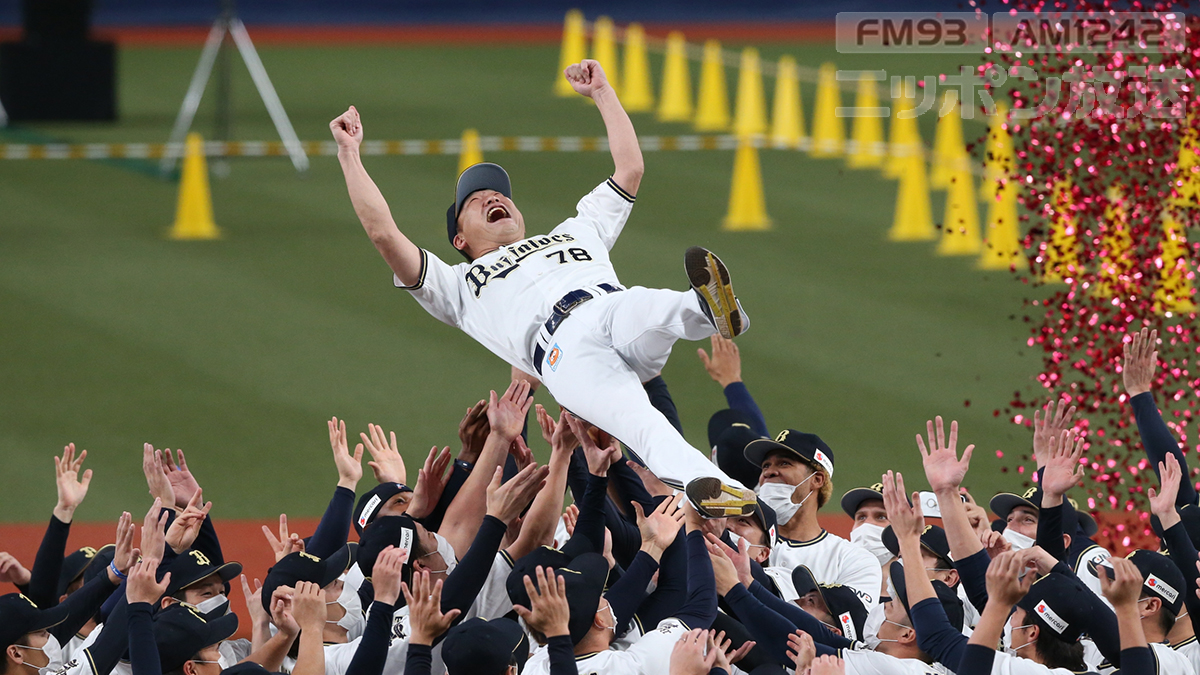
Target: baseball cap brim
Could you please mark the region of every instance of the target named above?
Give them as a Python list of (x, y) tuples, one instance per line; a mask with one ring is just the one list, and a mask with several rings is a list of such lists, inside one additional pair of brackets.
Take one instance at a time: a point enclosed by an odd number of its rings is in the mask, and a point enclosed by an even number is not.
[(227, 583), (240, 575), (243, 569), (242, 564), (235, 562), (228, 562), (209, 571), (205, 574), (177, 588), (175, 591), (184, 590), (200, 582), (214, 574), (218, 574), (222, 581)]
[(744, 450), (744, 457), (755, 466), (761, 467), (770, 453), (777, 451), (784, 452), (813, 467), (820, 468), (813, 460), (802, 455), (788, 446), (770, 439), (756, 439), (747, 444)]
[(460, 174), (456, 184), (455, 201), (447, 215), (448, 237), (452, 244), (457, 231), (457, 219), (461, 212), (463, 204), (472, 193), (482, 190), (493, 190), (511, 199), (511, 181), (506, 171), (497, 164), (486, 162), (470, 166)]
[(989, 507), (992, 512), (1001, 519), (1006, 519), (1013, 509), (1019, 506), (1024, 506), (1040, 513), (1039, 506), (1017, 494), (1009, 493), (999, 493), (990, 500)]
[(853, 518), (862, 502), (873, 499), (882, 501), (883, 497), (881, 493), (870, 488), (864, 487), (848, 490), (842, 497), (840, 503), (842, 510), (849, 516)]

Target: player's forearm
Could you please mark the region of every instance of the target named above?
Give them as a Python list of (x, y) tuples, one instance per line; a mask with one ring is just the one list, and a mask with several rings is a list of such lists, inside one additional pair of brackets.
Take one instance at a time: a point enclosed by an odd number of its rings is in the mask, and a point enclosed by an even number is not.
[(644, 170), (644, 162), (633, 124), (611, 87), (606, 86), (593, 93), (593, 98), (605, 123), (609, 144), (615, 167), (613, 179), (620, 187), (631, 195), (636, 195)]
[(936, 493), (938, 504), (951, 552), (952, 560), (959, 560), (969, 557), (982, 549), (982, 544), (972, 528), (963, 502), (956, 489), (940, 491)]
[(420, 249), (410, 242), (398, 229), (392, 217), (387, 203), (377, 186), (367, 173), (357, 150), (340, 149), (338, 154), (353, 207), (368, 236), (397, 276), (405, 285), (414, 285), (419, 282), (422, 263)]
[[(927, 575), (923, 564), (919, 565), (904, 565), (907, 590), (907, 595), (910, 607), (923, 600), (937, 597), (932, 585)], [(902, 560), (915, 561), (923, 560), (919, 538), (913, 537), (905, 537), (899, 541)]]
[(522, 524), (521, 531), (517, 539), (507, 550), (514, 560), (543, 545), (552, 545), (560, 514), (562, 513), (570, 454), (566, 452), (553, 453), (549, 463), (549, 472), (545, 486), (534, 499)]
[(487, 490), (497, 468), (501, 466), (507, 454), (511, 441), (496, 433), (489, 433), (479, 458), (467, 479), (447, 509), (439, 532), (449, 541), (460, 557), (470, 546), (487, 510), (486, 498)]

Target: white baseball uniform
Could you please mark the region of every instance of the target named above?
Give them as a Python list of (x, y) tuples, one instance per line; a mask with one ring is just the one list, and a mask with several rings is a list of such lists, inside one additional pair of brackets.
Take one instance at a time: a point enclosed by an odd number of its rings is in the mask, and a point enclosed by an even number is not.
[[(416, 284), (407, 287), (396, 277), (393, 284), (408, 291), (435, 318), (459, 328), (508, 363), (528, 373), (539, 373), (543, 383), (561, 405), (616, 437), (635, 452), (659, 479), (680, 486), (700, 476), (716, 476), (729, 485), (740, 486), (689, 444), (651, 404), (641, 384), (660, 373), (677, 339), (701, 340), (716, 332), (695, 293), (637, 287), (615, 293), (600, 288), (621, 289), (609, 255), (630, 213), (634, 200), (609, 178), (577, 203), (577, 214), (547, 234), (530, 237), (453, 267), (426, 250), (421, 251), (422, 268)], [(534, 348), (556, 301), (579, 289), (588, 290), (595, 298), (578, 306), (545, 341), (543, 358), (533, 363)]]
[(1077, 577), (1107, 606), (1112, 610), (1112, 605), (1102, 593), (1099, 578), (1089, 571), (1089, 564), (1098, 564), (1111, 557), (1111, 553), (1106, 549), (1097, 545), (1088, 548), (1081, 552), (1074, 567)]
[(1005, 652), (997, 651), (993, 662), (992, 675), (1078, 675), (1073, 671), (1062, 668), (1053, 668), (1037, 663), (1030, 659), (1009, 655)]
[(882, 582), (882, 570), (875, 556), (862, 547), (852, 544), (847, 540), (822, 530), (821, 534), (813, 540), (804, 542), (778, 537), (769, 557), (769, 565), (790, 570), (800, 565), (805, 565), (810, 569), (819, 584), (838, 584), (852, 588), (861, 599), (868, 612), (876, 605)]
[(1200, 673), (1200, 643), (1194, 635), (1173, 646), (1172, 644), (1172, 648), (1187, 658), (1197, 673)]
[[(1197, 673), (1187, 656), (1168, 645), (1160, 643), (1150, 643), (1150, 647), (1157, 663), (1157, 669), (1155, 673), (1148, 673), (1145, 675), (1196, 675)], [(1107, 662), (1099, 651), (1091, 641), (1084, 641), (1085, 648), (1084, 659), (1087, 665), (1101, 675), (1110, 675), (1119, 671)]]
[[(659, 623), (657, 628), (641, 637), (638, 641), (623, 652), (611, 649), (591, 654), (576, 656), (576, 664), (579, 675), (664, 675), (670, 672), (670, 657), (675, 644), (689, 630), (683, 623), (673, 618), (668, 618)], [(522, 675), (550, 675), (548, 648), (541, 647), (527, 660)]]
[(940, 664), (928, 664), (915, 659), (901, 659), (879, 652), (868, 650), (840, 650), (839, 656), (845, 661), (845, 675), (954, 675), (950, 671)]

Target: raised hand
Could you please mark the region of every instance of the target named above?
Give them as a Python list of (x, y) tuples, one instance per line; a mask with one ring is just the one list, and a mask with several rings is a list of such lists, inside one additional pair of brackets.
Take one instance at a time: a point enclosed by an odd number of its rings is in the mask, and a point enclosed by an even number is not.
[(538, 420), (543, 433), (543, 437), (551, 446), (552, 454), (559, 453), (570, 453), (580, 445), (571, 428), (565, 411), (561, 411), (557, 422), (540, 404), (536, 407)]
[(531, 464), (534, 460), (532, 452), (525, 442), (521, 435), (517, 435), (510, 444), (509, 453), (514, 459), (515, 465), (520, 469)]
[(980, 540), (982, 545), (990, 558), (994, 559), (1001, 554), (1012, 550), (1012, 546), (1010, 542), (1004, 538), (1002, 533), (988, 529), (980, 535)]
[(1041, 488), (1047, 497), (1057, 498), (1044, 506), (1056, 506), (1053, 502), (1058, 500), (1072, 487), (1082, 479), (1083, 468), (1080, 462), (1084, 449), (1085, 439), (1081, 436), (1075, 441), (1073, 449), (1071, 442), (1072, 431), (1066, 430), (1057, 437), (1050, 437), (1047, 452), (1047, 461), (1041, 482)]
[(127, 600), (130, 604), (142, 602), (153, 604), (158, 602), (165, 592), (170, 582), (171, 574), (167, 572), (161, 581), (156, 579), (156, 571), (161, 560), (147, 557), (136, 563), (129, 572), (125, 591)]
[(256, 589), (252, 590), (248, 577), (244, 574), (239, 574), (240, 582), (247, 610), (251, 618), (251, 626), (260, 626), (264, 625), (270, 621), (271, 617), (263, 606), (261, 600), (261, 596), (263, 587), (260, 581), (256, 578), (254, 581)]
[(350, 106), (347, 111), (330, 122), (330, 128), (339, 150), (358, 150), (364, 136), (361, 120), (358, 112), (354, 106)]
[(1175, 506), (1179, 487), (1182, 476), (1182, 469), (1174, 454), (1168, 452), (1164, 462), (1159, 463), (1160, 486), (1158, 490), (1153, 487), (1149, 487), (1148, 494), (1152, 513), (1159, 517), (1164, 530), (1168, 529), (1179, 522), (1180, 518)]
[(413, 572), (411, 591), (408, 584), (401, 583), (401, 589), (410, 610), (409, 614), (412, 633), (409, 643), (414, 644), (432, 645), (433, 640), (447, 631), (461, 612), (457, 609), (452, 609), (446, 613), (441, 613), (442, 580), (432, 583), (428, 572)]
[(698, 356), (711, 378), (723, 388), (734, 382), (742, 382), (741, 365), (739, 349), (733, 341), (714, 334), (711, 338), (712, 354), (711, 358), (701, 347), (697, 349)]
[(1101, 571), (1099, 578), (1102, 593), (1114, 608), (1122, 606), (1128, 609), (1136, 608), (1144, 581), (1141, 573), (1133, 562), (1126, 558), (1114, 556), (1108, 560), (1112, 565), (1114, 578), (1110, 579), (1107, 573)]
[[(402, 457), (399, 452), (395, 432), (385, 433), (380, 425), (368, 424), (370, 435), (359, 433), (372, 459), (368, 464), (372, 469), (378, 482), (390, 482), (407, 484), (407, 477), (406, 468)], [(361, 460), (361, 445), (355, 451)]]
[(824, 655), (814, 659), (807, 675), (845, 675), (846, 671), (845, 663), (843, 659), (834, 655)]
[(592, 98), (602, 89), (610, 87), (603, 69), (598, 61), (591, 59), (585, 59), (579, 63), (568, 66), (564, 72), (566, 78), (577, 93)]
[(262, 526), (262, 530), (274, 554), (276, 562), (294, 552), (304, 550), (303, 540), (296, 533), (289, 533), (287, 518), (286, 514), (281, 514), (279, 519), (278, 538), (266, 525)]
[(53, 513), (61, 522), (70, 523), (73, 517), (74, 512), (86, 496), (93, 473), (90, 468), (79, 475), (82, 464), (87, 455), (87, 450), (81, 450), (77, 457), (74, 442), (65, 446), (62, 457), (54, 456), (58, 500)]
[(520, 434), (524, 426), (527, 413), (533, 403), (533, 399), (529, 396), (530, 384), (523, 380), (514, 380), (502, 396), (497, 397), (495, 390), (491, 390), (487, 410), (487, 416), (491, 432), (498, 434), (500, 438), (510, 443)]
[(987, 570), (986, 583), (989, 601), (994, 600), (1007, 607), (1012, 607), (1026, 595), (1036, 576), (1030, 560), (1022, 552), (1010, 551), (993, 558)]
[(144, 517), (139, 548), (143, 557), (161, 560), (165, 551), (165, 534), (170, 514), (169, 510), (163, 509), (161, 500), (156, 498), (151, 507)]
[(669, 675), (708, 675), (716, 660), (716, 650), (710, 650), (706, 656), (705, 651), (708, 639), (708, 632), (702, 629), (695, 629), (682, 636), (674, 645), (670, 661)]
[(888, 470), (882, 477), (883, 493), (883, 500), (890, 524), (898, 539), (914, 538), (918, 539), (924, 531), (925, 525), (921, 503), (917, 493), (912, 493), (911, 504), (906, 492), (902, 474)]
[(709, 638), (708, 649), (717, 649), (717, 656), (715, 667), (721, 668), (727, 673), (733, 673), (731, 665), (740, 662), (744, 657), (757, 643), (753, 641), (746, 641), (736, 649), (731, 649), (732, 640), (726, 638), (725, 630), (718, 632), (714, 629), (709, 631)]
[(538, 491), (545, 487), (545, 480), (549, 471), (548, 467), (531, 464), (521, 470), (508, 481), (501, 484), (503, 471), (503, 467), (497, 467), (492, 480), (487, 489), (486, 504), (486, 514), (495, 517), (508, 525), (532, 502)]
[(942, 418), (937, 416), (934, 421), (927, 421), (928, 446), (923, 438), (918, 434), (916, 438), (922, 458), (927, 480), (933, 492), (957, 490), (969, 469), (970, 459), (975, 445), (969, 445), (964, 449), (961, 459), (957, 456), (957, 422), (952, 420), (948, 442), (945, 435)]
[(679, 506), (680, 497), (672, 499), (665, 499), (648, 515), (644, 513), (640, 503), (635, 501), (631, 503), (635, 512), (638, 526), (644, 550), (658, 561), (664, 551), (673, 543), (683, 523), (684, 515)]
[(1072, 427), (1072, 421), (1077, 408), (1072, 405), (1068, 408), (1070, 397), (1065, 395), (1061, 401), (1056, 403), (1053, 399), (1043, 408), (1039, 417), (1039, 411), (1035, 410), (1033, 417), (1034, 434), (1033, 439), (1033, 448), (1038, 468), (1044, 467), (1048, 460), (1049, 444), (1051, 438)]
[(202, 490), (198, 490), (187, 504), (168, 529), (166, 535), (166, 541), (177, 554), (182, 554), (192, 546), (204, 521), (212, 507), (212, 501), (201, 505), (203, 497)]
[[(189, 469), (184, 454), (183, 450), (176, 450), (177, 463), (172, 456), (170, 448), (162, 451), (160, 461), (174, 494), (176, 509), (183, 509), (192, 499), (195, 494), (200, 491), (200, 486)], [(159, 456), (157, 450), (155, 456)]]
[(588, 426), (581, 420), (570, 413), (564, 412), (563, 414), (566, 418), (572, 432), (582, 445), (590, 473), (596, 476), (606, 476), (608, 468), (622, 457), (618, 445), (615, 449), (610, 445), (603, 448), (599, 447), (596, 442), (588, 432)]
[(372, 571), (372, 581), (375, 600), (394, 606), (401, 593), (401, 575), (404, 564), (408, 558), (408, 552), (388, 545), (378, 556)]
[(296, 584), (292, 598), (292, 613), (301, 630), (307, 630), (319, 633), (324, 631), (327, 615), (327, 608), (323, 589), (316, 583), (300, 581)]
[(6, 581), (15, 585), (22, 586), (28, 585), (31, 579), (31, 572), (27, 569), (13, 556), (6, 552), (0, 552), (0, 581)]
[[(327, 423), (330, 443), (335, 463), (339, 476), (338, 486), (354, 490), (363, 473), (361, 462), (363, 455), (363, 444), (357, 444), (354, 455), (349, 454), (345, 423), (344, 420), (339, 421), (335, 416)], [(376, 476), (378, 476), (380, 471), (376, 470)]]
[(451, 457), (448, 445), (439, 452), (436, 445), (431, 448), (427, 458), (422, 468), (418, 470), (418, 476), (412, 498), (405, 513), (414, 518), (423, 518), (431, 514), (439, 501), (449, 480), (450, 475), (448, 471), (451, 461)]
[[(286, 587), (279, 587), (272, 593), (270, 620), (283, 633), (293, 638), (299, 634), (301, 627), (294, 615), (294, 606), (293, 602), (295, 595), (294, 590), (290, 590)], [(255, 595), (261, 596), (261, 585)]]
[(967, 515), (968, 521), (971, 527), (977, 534), (981, 535), (986, 532), (990, 531), (990, 523), (986, 509), (976, 503), (972, 495), (964, 488), (960, 488), (959, 492), (965, 500), (964, 505)]
[(710, 548), (715, 548), (721, 551), (732, 563), (737, 573), (739, 582), (749, 587), (753, 580), (750, 561), (749, 550), (750, 544), (744, 537), (739, 540), (737, 549), (730, 547), (715, 534), (711, 532), (704, 534)]
[(1123, 350), (1122, 371), (1124, 388), (1130, 398), (1137, 395), (1150, 391), (1157, 363), (1158, 355), (1156, 348), (1158, 337), (1157, 331), (1144, 328), (1140, 332), (1131, 335), (1131, 340), (1124, 344)]
[(490, 431), (490, 426), (487, 413), (489, 405), (489, 400), (481, 400), (476, 404), (468, 409), (459, 426), (459, 437), (461, 444), (459, 459), (470, 464), (477, 462)]
[(562, 515), (564, 526), (569, 536), (573, 536), (575, 528), (579, 515), (579, 509), (577, 505), (571, 504), (566, 507)]
[(570, 613), (565, 591), (565, 579), (550, 569), (537, 566), (535, 572), (537, 581), (536, 586), (529, 575), (524, 577), (524, 584), (532, 607), (514, 606), (515, 610), (525, 623), (548, 637), (569, 635), (569, 623)]
[(806, 673), (816, 656), (816, 651), (814, 642), (808, 632), (797, 630), (788, 635), (788, 647), (787, 654), (792, 660), (797, 674)]
[(707, 540), (706, 545), (708, 550), (717, 590), (720, 595), (724, 596), (731, 590), (740, 583), (738, 572), (734, 564), (723, 548)]
[(160, 451), (156, 451), (150, 443), (145, 443), (143, 449), (143, 470), (147, 483), (150, 495), (169, 508), (175, 508), (176, 504), (174, 492), (161, 462)]
[(112, 572), (114, 567), (124, 576), (140, 555), (140, 551), (133, 546), (133, 536), (137, 528), (132, 523), (131, 515), (124, 511), (119, 519), (116, 532), (114, 557), (108, 572), (110, 579), (114, 585), (120, 585), (120, 577)]

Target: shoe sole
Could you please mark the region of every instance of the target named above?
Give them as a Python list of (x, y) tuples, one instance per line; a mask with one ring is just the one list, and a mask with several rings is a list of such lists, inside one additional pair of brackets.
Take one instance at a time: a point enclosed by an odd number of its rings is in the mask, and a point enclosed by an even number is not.
[(708, 305), (713, 322), (721, 336), (730, 339), (744, 333), (745, 322), (733, 292), (729, 273), (726, 267), (716, 255), (701, 247), (690, 247), (685, 254), (685, 268), (691, 285)]
[(734, 488), (723, 483), (720, 479), (713, 477), (701, 477), (693, 480), (686, 485), (685, 494), (701, 516), (707, 519), (747, 516), (752, 515), (758, 505), (753, 490)]

